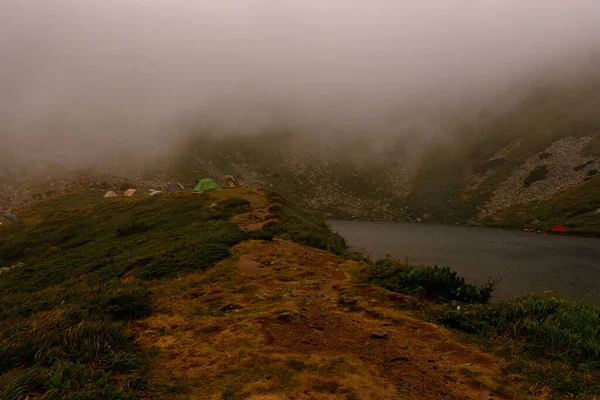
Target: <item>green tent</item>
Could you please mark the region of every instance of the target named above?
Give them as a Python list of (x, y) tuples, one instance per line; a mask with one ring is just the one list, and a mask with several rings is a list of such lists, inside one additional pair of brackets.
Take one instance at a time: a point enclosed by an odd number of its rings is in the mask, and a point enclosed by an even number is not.
[(220, 186), (213, 180), (209, 178), (206, 178), (199, 181), (194, 188), (194, 192), (199, 193), (205, 192), (206, 191), (220, 189)]

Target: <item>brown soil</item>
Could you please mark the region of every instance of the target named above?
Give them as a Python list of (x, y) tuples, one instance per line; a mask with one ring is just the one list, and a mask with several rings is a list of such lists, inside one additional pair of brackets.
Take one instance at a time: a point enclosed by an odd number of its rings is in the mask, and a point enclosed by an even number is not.
[[(502, 361), (480, 351), (457, 343), (445, 329), (413, 318), (404, 310), (418, 305), (418, 300), (389, 292), (379, 287), (358, 283), (364, 264), (343, 259), (324, 251), (306, 247), (284, 240), (243, 242), (234, 248), (234, 256), (206, 272), (200, 272), (154, 282), (152, 287), (155, 311), (151, 316), (132, 325), (138, 335), (138, 345), (147, 350), (154, 348), (155, 359), (149, 378), (152, 391), (145, 398), (202, 399), (508, 399), (532, 398), (504, 381), (500, 371)], [(251, 213), (268, 208), (267, 203), (257, 200), (251, 204)], [(387, 331), (386, 339), (371, 338), (371, 334), (377, 331)], [(510, 397), (493, 395), (498, 387)]]

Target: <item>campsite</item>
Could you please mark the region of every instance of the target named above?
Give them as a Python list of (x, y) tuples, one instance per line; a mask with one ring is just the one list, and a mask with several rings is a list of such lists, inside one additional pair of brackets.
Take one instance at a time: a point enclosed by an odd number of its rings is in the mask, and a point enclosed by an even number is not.
[[(192, 184), (184, 185), (178, 182), (174, 182), (166, 184), (165, 192), (173, 192), (186, 191), (190, 190), (194, 193), (203, 193), (208, 191), (233, 188), (244, 187), (244, 185), (239, 183), (235, 177), (231, 175), (226, 175), (219, 180), (220, 184), (215, 180), (211, 178), (204, 178), (197, 180)], [(153, 197), (162, 193), (162, 190), (153, 188), (149, 188), (145, 190), (140, 190), (133, 188), (127, 188), (122, 195), (126, 197), (131, 197), (137, 194), (140, 195), (146, 195)], [(104, 198), (114, 198), (119, 196), (115, 190), (109, 190), (104, 194)]]

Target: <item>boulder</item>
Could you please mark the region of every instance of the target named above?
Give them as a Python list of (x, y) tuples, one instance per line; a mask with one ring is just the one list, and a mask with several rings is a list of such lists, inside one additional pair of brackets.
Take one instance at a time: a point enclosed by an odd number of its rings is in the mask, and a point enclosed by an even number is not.
[(388, 332), (386, 331), (375, 331), (371, 333), (371, 337), (377, 339), (387, 339), (388, 335)]

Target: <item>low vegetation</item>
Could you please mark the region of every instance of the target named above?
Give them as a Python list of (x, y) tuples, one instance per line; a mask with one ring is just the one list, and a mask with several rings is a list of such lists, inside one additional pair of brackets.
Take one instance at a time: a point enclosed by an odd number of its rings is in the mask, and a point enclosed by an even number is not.
[(542, 180), (546, 178), (548, 174), (548, 170), (546, 165), (540, 165), (533, 169), (528, 176), (524, 179), (523, 183), (525, 186), (529, 186), (534, 183)]
[(565, 396), (580, 396), (584, 398), (600, 395), (600, 308), (594, 304), (578, 300), (566, 300), (552, 296), (550, 292), (527, 295), (491, 304), (465, 305), (459, 309), (449, 308), (443, 312), (439, 318), (440, 323), (452, 328), (476, 335), (483, 340), (487, 349), (494, 349), (509, 358), (508, 373), (517, 371), (531, 380), (542, 384)]
[(466, 306), (459, 310), (447, 310), (440, 319), (446, 325), (471, 333), (475, 333), (487, 337), (502, 337), (514, 339), (524, 344), (524, 348), (533, 354), (561, 361), (567, 361), (577, 365), (592, 365), (600, 363), (600, 308), (587, 302), (560, 299), (546, 293), (542, 294), (532, 294), (492, 304)]
[(320, 218), (308, 214), (296, 206), (287, 202), (280, 196), (276, 194), (272, 194), (268, 197), (273, 205), (270, 208), (271, 217), (282, 222), (279, 223), (273, 223), (266, 225), (263, 229), (265, 236), (276, 234), (281, 234), (293, 241), (313, 247), (329, 251), (337, 255), (346, 255), (348, 247), (344, 238), (339, 234), (332, 232), (331, 228)]
[(454, 271), (447, 267), (414, 266), (402, 263), (391, 258), (377, 260), (371, 267), (369, 281), (396, 292), (443, 301), (458, 301), (468, 303), (489, 303), (497, 281), (492, 280), (480, 287), (468, 283)]
[(567, 300), (555, 297), (550, 293), (531, 294), (504, 301), (490, 303), (497, 281), (492, 280), (480, 287), (468, 283), (448, 267), (412, 266), (389, 258), (370, 263), (368, 281), (393, 291), (440, 302), (437, 306), (418, 311), (417, 315), (468, 334), (463, 340), (477, 343), (486, 351), (491, 351), (507, 358), (508, 365), (504, 372), (508, 375), (517, 375), (534, 385), (542, 385), (552, 389), (554, 398), (591, 398), (600, 394), (600, 307), (590, 302), (578, 300)]
[[(373, 262), (366, 257), (351, 254), (344, 239), (331, 231), (327, 224), (276, 195), (258, 191), (265, 223), (254, 231), (232, 221), (242, 221), (256, 210), (256, 199), (237, 197), (219, 198), (182, 192), (153, 197), (120, 198), (101, 200), (101, 192), (86, 191), (48, 199), (21, 214), (21, 220), (0, 230), (0, 267), (9, 267), (0, 278), (0, 398), (97, 399), (135, 399), (157, 394), (166, 398), (189, 391), (186, 381), (173, 381), (163, 386), (153, 386), (151, 372), (160, 356), (158, 349), (141, 348), (131, 327), (135, 320), (153, 318), (158, 311), (156, 292), (172, 293), (161, 300), (179, 302), (179, 295), (194, 297), (203, 290), (205, 302), (195, 301), (187, 305), (197, 317), (207, 316), (231, 323), (235, 311), (238, 319), (252, 312), (245, 299), (288, 301), (288, 306), (297, 301), (281, 292), (268, 295), (252, 283), (236, 289), (233, 260), (240, 256), (240, 248), (254, 249), (262, 269), (269, 265), (280, 287), (306, 279), (300, 286), (309, 291), (336, 290), (340, 298), (335, 306), (344, 312), (366, 315), (370, 321), (384, 320), (389, 309), (373, 309), (372, 304), (387, 303), (386, 295), (374, 294), (375, 303), (360, 300), (364, 289), (374, 285), (359, 285), (333, 289), (313, 277), (322, 268), (329, 268), (327, 274), (339, 273), (339, 267), (366, 283), (378, 285), (391, 291), (417, 297), (407, 303), (409, 309), (422, 305), (420, 314), (464, 334), (467, 340), (479, 342), (486, 351), (494, 351), (507, 358), (506, 377), (549, 387), (557, 398), (600, 395), (600, 308), (590, 303), (558, 299), (547, 293), (490, 303), (496, 283), (493, 279), (480, 287), (468, 283), (448, 267), (413, 266), (388, 258)], [(309, 258), (323, 257), (327, 264), (312, 265), (313, 271), (301, 269), (305, 248), (286, 242), (300, 250), (292, 264), (290, 253), (260, 253), (258, 249), (281, 247), (270, 241), (277, 237), (335, 253), (342, 258), (312, 249)], [(347, 398), (361, 398), (355, 391), (339, 385), (334, 377), (309, 385), (313, 393), (348, 393)], [(483, 385), (476, 372), (465, 369), (461, 373), (474, 388)], [(238, 398), (246, 389), (242, 386), (221, 390), (223, 397)], [(321, 311), (312, 329), (328, 333)], [(171, 335), (175, 324), (160, 326), (160, 335)], [(232, 294), (212, 290), (216, 281)], [(206, 326), (203, 334), (219, 331), (220, 327)], [(262, 380), (262, 372), (248, 381)], [(275, 390), (287, 390), (283, 382)], [(255, 353), (254, 360), (266, 360)]]
[[(0, 237), (0, 266), (6, 267), (16, 266), (0, 276), (0, 380), (0, 399), (13, 399), (42, 396), (59, 399), (117, 399), (138, 398), (145, 385), (144, 374), (150, 360), (148, 355), (139, 355), (133, 344), (134, 336), (127, 329), (127, 322), (149, 315), (152, 311), (151, 298), (144, 281), (210, 267), (229, 256), (231, 246), (245, 239), (246, 235), (228, 219), (248, 206), (247, 200), (231, 198), (210, 209), (206, 196), (181, 195), (123, 198), (100, 201), (102, 194), (94, 191), (69, 194), (44, 201), (22, 215), (22, 221), (3, 228)], [(122, 280), (127, 275), (134, 279)]]

